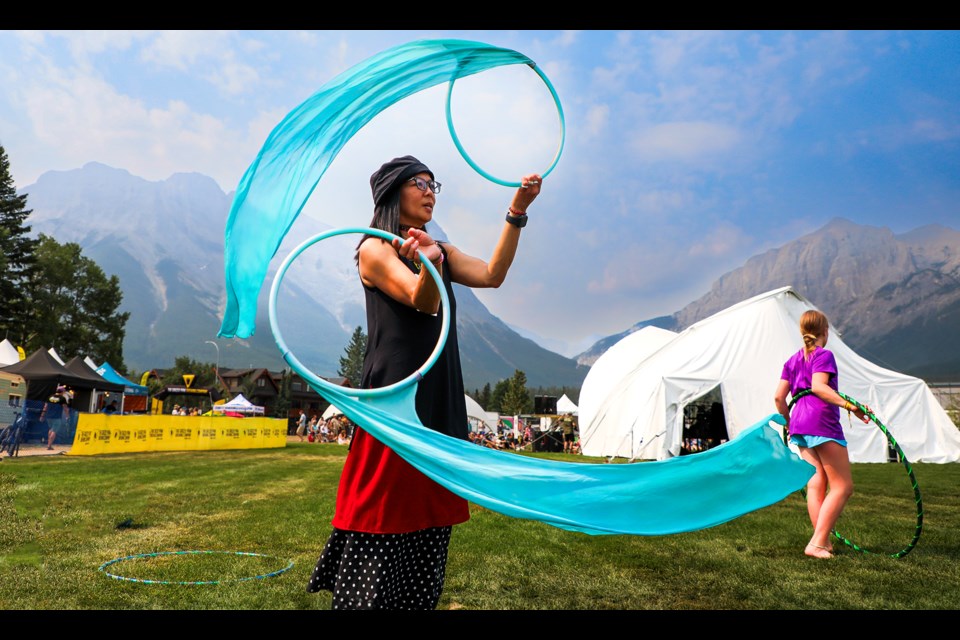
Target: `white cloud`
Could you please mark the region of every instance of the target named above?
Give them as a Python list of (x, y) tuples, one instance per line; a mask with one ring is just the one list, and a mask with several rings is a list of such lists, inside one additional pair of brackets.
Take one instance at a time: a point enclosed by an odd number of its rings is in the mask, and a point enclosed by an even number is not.
[(960, 135), (960, 128), (955, 124), (948, 124), (939, 119), (932, 117), (916, 119), (911, 123), (909, 128), (911, 136), (915, 141), (925, 141), (942, 142), (957, 139)]
[(704, 259), (719, 258), (725, 260), (732, 256), (741, 254), (745, 247), (749, 247), (754, 239), (738, 227), (728, 222), (721, 222), (711, 231), (704, 234), (697, 234), (691, 237), (691, 242), (687, 251), (687, 257), (693, 259)]
[(603, 104), (596, 104), (589, 107), (584, 122), (584, 130), (580, 133), (586, 138), (592, 137), (598, 135), (608, 126), (610, 115), (610, 109), (609, 105)]
[(694, 197), (690, 191), (656, 189), (639, 191), (626, 207), (627, 216), (635, 218), (638, 214), (642, 214), (646, 217), (656, 217), (663, 218), (674, 212), (692, 208)]
[(149, 37), (150, 31), (112, 30), (71, 30), (69, 31), (52, 31), (48, 32), (51, 37), (61, 38), (66, 41), (72, 56), (76, 59), (85, 59), (94, 54), (98, 54), (112, 49), (123, 50), (130, 48), (134, 42)]
[(167, 66), (183, 71), (188, 71), (199, 59), (207, 57), (221, 60), (232, 47), (231, 36), (228, 32), (199, 30), (170, 30), (159, 32), (141, 51), (141, 59), (162, 67)]
[(736, 147), (741, 137), (740, 132), (734, 127), (724, 124), (699, 121), (701, 122), (669, 122), (655, 125), (632, 135), (631, 148), (638, 159), (650, 162), (666, 160), (676, 160), (686, 162), (694, 162), (728, 152)]
[(56, 149), (60, 163), (80, 166), (93, 160), (124, 169), (148, 179), (164, 179), (175, 172), (196, 171), (209, 175), (223, 184), (235, 183), (240, 174), (240, 168), (229, 166), (248, 153), (243, 147), (245, 141), (227, 133), (222, 121), (207, 114), (197, 113), (184, 101), (171, 101), (162, 107), (148, 108), (142, 101), (123, 94), (100, 78), (49, 68), (45, 76), (37, 76), (17, 87), (38, 141)]
[(255, 57), (265, 54), (266, 45), (262, 40), (243, 36), (234, 32), (212, 31), (175, 30), (157, 32), (156, 36), (142, 49), (140, 56), (143, 61), (152, 63), (161, 68), (168, 67), (186, 73), (199, 71), (199, 75), (226, 94), (235, 95), (255, 90), (260, 79), (260, 74), (254, 66), (243, 61), (239, 55), (251, 55)]
[(552, 44), (561, 47), (569, 47), (577, 42), (580, 31), (574, 30), (567, 30), (561, 32), (559, 36), (553, 40)]
[(240, 94), (254, 89), (260, 78), (259, 74), (254, 67), (233, 61), (225, 61), (217, 72), (207, 76), (208, 80), (227, 94)]

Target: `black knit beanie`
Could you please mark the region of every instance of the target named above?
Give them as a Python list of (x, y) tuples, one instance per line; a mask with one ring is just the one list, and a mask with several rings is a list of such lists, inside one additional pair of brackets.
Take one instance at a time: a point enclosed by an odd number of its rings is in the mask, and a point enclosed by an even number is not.
[(430, 175), (431, 180), (435, 180), (434, 174), (428, 167), (413, 156), (408, 155), (392, 159), (383, 165), (371, 175), (370, 182), (374, 204), (379, 205), (393, 189), (397, 188), (407, 180), (424, 171)]

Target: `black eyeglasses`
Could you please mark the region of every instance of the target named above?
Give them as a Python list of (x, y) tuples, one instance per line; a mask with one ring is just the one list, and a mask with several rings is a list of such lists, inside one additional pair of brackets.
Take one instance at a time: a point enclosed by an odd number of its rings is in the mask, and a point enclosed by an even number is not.
[(435, 194), (439, 194), (442, 184), (434, 180), (426, 180), (420, 177), (411, 177), (409, 180), (414, 182), (419, 190), (424, 191), (428, 188)]

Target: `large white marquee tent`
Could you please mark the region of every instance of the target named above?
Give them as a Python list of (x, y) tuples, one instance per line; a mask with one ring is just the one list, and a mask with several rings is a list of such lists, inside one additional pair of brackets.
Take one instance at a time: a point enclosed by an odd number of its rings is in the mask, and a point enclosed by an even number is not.
[(643, 360), (675, 337), (678, 333), (652, 326), (647, 326), (626, 336), (610, 347), (594, 362), (582, 384), (579, 399), (579, 418), (582, 435), (583, 427), (600, 411), (600, 406), (605, 399), (608, 392), (623, 379)]
[(490, 432), (496, 432), (499, 420), (499, 414), (496, 412), (487, 412), (471, 397), (465, 394), (465, 401), (467, 410), (468, 420), (476, 427), (483, 425)]
[[(581, 390), (579, 410), (581, 446), (585, 455), (626, 457), (632, 459), (662, 460), (679, 455), (683, 437), (684, 407), (719, 386), (728, 436), (734, 439), (741, 431), (776, 411), (773, 400), (784, 361), (800, 348), (799, 319), (803, 312), (816, 307), (788, 286), (746, 300), (697, 323), (673, 337), (660, 335), (635, 352), (625, 347), (609, 366), (591, 368)], [(894, 437), (910, 462), (960, 462), (960, 432), (922, 380), (880, 367), (863, 358), (845, 345), (837, 331), (832, 330), (827, 347), (833, 351), (838, 362), (840, 391), (870, 407)], [(851, 427), (843, 417), (851, 462), (887, 462), (889, 445), (881, 429), (854, 420)], [(619, 380), (608, 379), (614, 369), (619, 373)], [(595, 368), (603, 383), (592, 380)]]

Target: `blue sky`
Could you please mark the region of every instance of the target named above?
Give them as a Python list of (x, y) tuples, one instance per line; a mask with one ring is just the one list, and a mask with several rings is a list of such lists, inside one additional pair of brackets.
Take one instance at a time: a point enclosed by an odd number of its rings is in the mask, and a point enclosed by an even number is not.
[[(498, 290), (477, 292), (489, 309), (508, 323), (540, 335), (548, 345), (568, 355), (642, 320), (673, 312), (707, 292), (715, 280), (750, 257), (816, 230), (836, 216), (901, 232), (931, 223), (960, 228), (960, 31), (90, 31), (28, 32), (0, 30), (0, 135), (18, 188), (27, 187), (46, 171), (76, 169), (94, 160), (155, 181), (183, 171), (212, 176), (227, 193), (233, 190), (274, 126), (290, 111), (338, 73), (391, 46), (426, 38), (465, 38), (514, 49), (536, 61), (560, 97), (566, 128), (565, 147), (534, 206), (509, 280)], [(445, 118), (447, 86), (425, 90), (389, 108), (356, 135), (331, 165), (302, 214), (334, 226), (365, 226), (371, 215), (368, 177), (385, 159), (409, 153), (428, 163), (444, 186), (434, 216), (452, 242), (471, 254), (489, 257), (512, 191), (487, 180), (468, 165), (454, 145)], [(562, 132), (555, 105), (543, 82), (527, 67), (498, 68), (457, 82), (450, 105), (457, 133), (469, 156), (488, 173), (507, 180), (550, 166)]]

